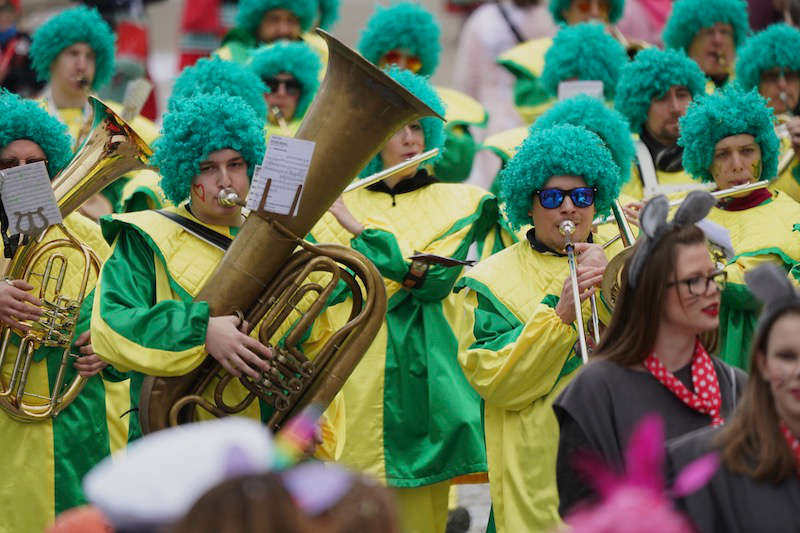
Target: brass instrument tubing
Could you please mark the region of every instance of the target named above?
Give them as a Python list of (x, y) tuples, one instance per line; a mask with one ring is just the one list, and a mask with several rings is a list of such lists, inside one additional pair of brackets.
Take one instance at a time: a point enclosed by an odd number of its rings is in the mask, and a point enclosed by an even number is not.
[[(769, 186), (769, 180), (762, 180), (757, 182), (735, 186), (730, 188), (712, 192), (711, 194), (718, 200), (744, 192), (748, 192)], [(669, 203), (670, 208), (681, 205), (685, 198), (674, 200)]]
[(574, 254), (574, 246), (571, 239), (571, 235), (575, 230), (575, 224), (569, 220), (564, 220), (559, 226), (559, 230), (565, 238), (565, 249), (567, 253), (570, 274), (570, 278), (573, 290), (573, 300), (576, 316), (576, 325), (581, 355), (584, 364), (588, 362), (588, 350), (586, 342), (582, 313), (579, 289), (579, 285), (577, 279), (577, 269)]
[(393, 166), (354, 182), (349, 185), (344, 189), (344, 193), (359, 189), (365, 187), (393, 176), (400, 172), (417, 165), (440, 154), (438, 148), (434, 148)]

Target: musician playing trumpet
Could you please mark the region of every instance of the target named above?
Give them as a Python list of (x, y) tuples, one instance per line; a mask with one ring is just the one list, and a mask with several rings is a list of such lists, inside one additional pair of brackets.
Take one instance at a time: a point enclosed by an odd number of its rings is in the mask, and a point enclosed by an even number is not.
[[(721, 359), (746, 370), (749, 365), (746, 351), (754, 328), (758, 307), (744, 283), (743, 274), (763, 262), (774, 262), (790, 272), (800, 260), (800, 246), (794, 226), (800, 219), (800, 205), (780, 191), (773, 193), (763, 186), (722, 200), (709, 213), (710, 220), (725, 227), (729, 232), (735, 254), (727, 263), (728, 283), (723, 293), (720, 311)], [(767, 108), (765, 100), (754, 90), (748, 93), (734, 85), (711, 95), (704, 96), (691, 105), (680, 123), (681, 135), (678, 143), (684, 148), (683, 165), (695, 180), (714, 183), (719, 190), (776, 178), (779, 142), (774, 130), (771, 111)]]
[(737, 69), (737, 80), (745, 90), (757, 89), (775, 115), (776, 131), (781, 142), (780, 153), (779, 175), (771, 188), (783, 191), (794, 199), (800, 202), (800, 184), (796, 176), (799, 175), (796, 155), (800, 149), (800, 117), (796, 117), (800, 100), (800, 57), (796, 52), (800, 47), (800, 30), (783, 24), (775, 24), (747, 39), (738, 52)]
[(747, 4), (744, 0), (676, 0), (663, 31), (663, 40), (666, 48), (684, 50), (690, 58), (696, 61), (709, 80), (707, 93), (724, 85), (732, 78), (737, 46), (743, 43), (749, 32)]
[[(484, 426), (495, 524), (497, 532), (546, 531), (559, 522), (555, 469), (558, 426), (551, 407), (553, 400), (574, 376), (582, 361), (574, 323), (578, 320), (561, 226), (567, 220), (576, 226), (571, 236), (577, 258), (577, 288), (582, 305), (581, 314), (585, 322), (589, 316), (589, 299), (602, 279), (608, 261), (601, 246), (592, 242), (590, 227), (596, 215), (608, 212), (620, 189), (620, 170), (599, 136), (581, 127), (566, 124), (532, 132), (502, 172), (501, 192), (510, 222), (517, 228), (533, 223), (525, 239), (474, 266), (456, 285), (466, 311), (465, 336), (460, 345), (459, 362), (467, 379), (484, 400)], [(600, 320), (607, 324), (608, 311), (598, 297)]]

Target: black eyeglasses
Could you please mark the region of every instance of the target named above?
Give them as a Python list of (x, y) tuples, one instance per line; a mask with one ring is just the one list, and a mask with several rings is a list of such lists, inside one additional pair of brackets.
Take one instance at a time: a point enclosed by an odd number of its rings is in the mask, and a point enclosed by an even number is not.
[(567, 190), (556, 188), (549, 188), (540, 190), (535, 193), (537, 195), (542, 206), (547, 209), (555, 209), (561, 206), (565, 197), (569, 196), (574, 206), (580, 208), (586, 208), (593, 204), (596, 191), (593, 187), (578, 187), (573, 189)]
[(299, 95), (302, 89), (300, 82), (295, 79), (289, 79), (287, 80), (275, 78), (267, 78), (263, 80), (272, 93), (276, 93), (279, 89), (281, 85), (284, 87), (285, 92), (289, 95), (295, 96)]
[(727, 279), (727, 271), (720, 269), (705, 276), (696, 276), (689, 278), (668, 283), (667, 287), (683, 284), (686, 286), (690, 294), (694, 296), (700, 296), (708, 293), (710, 284), (714, 282), (719, 290), (725, 287)]
[(0, 170), (4, 170), (27, 164), (31, 164), (39, 162), (44, 162), (46, 166), (48, 164), (48, 160), (44, 158), (19, 159), (15, 158), (9, 158), (5, 159), (0, 159)]

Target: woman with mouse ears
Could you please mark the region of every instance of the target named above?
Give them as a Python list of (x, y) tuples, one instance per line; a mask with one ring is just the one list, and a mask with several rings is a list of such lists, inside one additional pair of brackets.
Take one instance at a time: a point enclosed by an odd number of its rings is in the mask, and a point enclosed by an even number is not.
[(703, 219), (716, 201), (711, 194), (703, 191), (692, 191), (671, 220), (667, 219), (669, 207), (665, 195), (657, 196), (646, 205), (640, 218), (640, 236), (622, 270), (621, 285), (610, 324), (591, 361), (552, 404), (560, 427), (557, 466), (557, 475), (561, 515), (565, 516), (574, 505), (594, 496), (574, 467), (576, 453), (594, 452), (613, 465), (622, 466), (625, 448), (637, 423), (648, 414), (657, 413), (664, 419), (666, 439), (674, 438), (708, 425), (721, 426), (733, 410), (746, 378), (743, 372), (711, 356), (700, 338), (701, 334), (714, 331), (719, 325), (718, 311), (725, 274), (712, 260), (705, 234), (695, 223)]

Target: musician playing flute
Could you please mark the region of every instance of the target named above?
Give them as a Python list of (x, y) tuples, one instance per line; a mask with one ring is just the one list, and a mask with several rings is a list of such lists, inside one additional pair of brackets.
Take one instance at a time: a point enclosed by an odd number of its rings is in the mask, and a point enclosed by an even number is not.
[(710, 92), (724, 85), (733, 78), (737, 47), (743, 43), (750, 31), (748, 19), (747, 4), (744, 0), (676, 0), (673, 5), (671, 14), (663, 30), (663, 41), (667, 49), (682, 50), (699, 65), (709, 80), (706, 91)]
[[(790, 150), (797, 154), (800, 149), (800, 117), (796, 117), (800, 100), (800, 57), (796, 52), (800, 47), (800, 30), (783, 24), (775, 24), (747, 39), (738, 52), (737, 65), (737, 80), (745, 90), (757, 89), (775, 114), (776, 126), (781, 143), (780, 158), (782, 163)], [(780, 173), (772, 188), (781, 190), (796, 200), (800, 202), (800, 188), (797, 158), (793, 157), (791, 163)]]
[(661, 194), (684, 192), (699, 185), (683, 170), (682, 157), (683, 149), (677, 142), (680, 135), (679, 120), (685, 113), (693, 98), (704, 94), (705, 78), (703, 73), (694, 61), (680, 51), (651, 48), (639, 52), (631, 62), (622, 67), (616, 90), (615, 109), (627, 117), (631, 132), (639, 136), (636, 142), (636, 159), (632, 178), (622, 189), (626, 196), (639, 200)]
[[(266, 89), (260, 79), (244, 66), (237, 63), (216, 58), (202, 58), (193, 65), (184, 69), (176, 79), (167, 104), (167, 110), (172, 111), (177, 103), (196, 95), (218, 91), (224, 94), (241, 98), (250, 106), (259, 118), (266, 116), (267, 110), (263, 95)], [(139, 173), (125, 184), (119, 202), (119, 212), (129, 212), (150, 209), (158, 209), (170, 203), (159, 186), (160, 176), (152, 171)]]
[[(265, 148), (263, 117), (257, 117), (251, 107), (240, 98), (217, 92), (213, 94), (201, 94), (177, 103), (165, 117), (162, 135), (155, 144), (152, 164), (160, 169), (162, 189), (174, 206), (163, 209), (169, 217), (158, 211), (145, 211), (116, 215), (100, 220), (103, 234), (112, 247), (111, 257), (103, 266), (93, 305), (92, 338), (95, 350), (118, 371), (128, 373), (131, 378), (130, 395), (132, 407), (137, 408), (144, 375), (173, 376), (185, 374), (194, 369), (209, 355), (234, 376), (246, 375), (256, 380), (268, 367), (271, 349), (240, 330), (241, 320), (235, 316), (210, 317), (208, 303), (192, 300), (220, 261), (227, 246), (237, 233), (243, 221), (240, 206), (224, 207), (216, 199), (221, 189), (232, 188), (242, 198), (246, 197), (254, 166), (261, 162)], [(273, 411), (256, 401), (243, 411), (243, 415), (266, 421)], [(234, 380), (226, 392), (226, 399), (233, 403), (245, 398), (247, 391), (238, 380)], [(130, 417), (129, 440), (142, 435), (138, 417)], [(332, 449), (330, 440), (321, 445), (321, 455)], [(211, 416), (198, 407), (198, 418)], [(327, 432), (325, 438), (333, 439), (333, 432)]]
[(665, 195), (658, 196), (646, 205), (639, 220), (640, 236), (623, 268), (620, 287), (611, 321), (589, 365), (585, 366), (553, 403), (559, 426), (557, 473), (560, 513), (564, 517), (577, 505), (595, 495), (573, 464), (577, 453), (594, 452), (615, 468), (622, 468), (631, 437), (639, 423), (650, 414), (656, 413), (663, 419), (666, 439), (671, 439), (709, 425), (721, 425), (733, 411), (746, 379), (745, 373), (709, 355), (700, 334), (716, 330), (725, 272), (712, 259), (704, 233), (695, 223), (704, 218), (715, 201), (709, 192), (696, 191), (691, 193), (671, 220), (667, 220), (668, 204)]
[[(572, 236), (577, 263), (576, 274), (583, 319), (591, 323), (589, 298), (601, 280), (608, 261), (601, 246), (592, 242), (591, 227), (595, 215), (607, 213), (620, 188), (620, 170), (599, 136), (580, 126), (562, 124), (531, 133), (501, 174), (501, 193), (509, 219), (515, 229), (533, 223), (525, 239), (479, 263), (456, 284), (466, 316), (458, 358), (465, 377), (484, 400), (484, 425), (494, 519), (497, 532), (546, 531), (559, 523), (555, 470), (558, 426), (550, 404), (576, 374), (581, 362), (575, 326), (577, 316), (561, 224), (568, 220), (576, 226)], [(601, 322), (606, 323), (609, 315), (600, 297), (596, 299)]]
[[(388, 311), (381, 329), (342, 390), (346, 409), (346, 439), (342, 462), (385, 481), (397, 499), (405, 531), (440, 533), (446, 528), (450, 480), (459, 476), (487, 472), (478, 395), (470, 388), (456, 362), (461, 315), (450, 293), (473, 244), (480, 243), (498, 222), (497, 200), (483, 189), (463, 184), (441, 183), (423, 167), (417, 166), (370, 186), (344, 194), (312, 230), (311, 240), (347, 245), (368, 257), (383, 275), (388, 299)], [(444, 139), (443, 126), (439, 118), (427, 117), (400, 128), (362, 172), (365, 176), (402, 162), (433, 148), (441, 148)], [(431, 84), (423, 77), (393, 66), (387, 73), (441, 115), (444, 108)], [(417, 252), (439, 256), (446, 264), (438, 264), (435, 258), (409, 259)], [(331, 319), (343, 321), (348, 317), (346, 310)]]
[[(723, 199), (709, 213), (710, 220), (725, 227), (729, 231), (735, 255), (728, 260), (726, 267), (728, 282), (723, 292), (720, 311), (721, 358), (728, 363), (747, 370), (750, 363), (746, 352), (755, 326), (758, 305), (744, 283), (744, 273), (765, 262), (777, 263), (788, 273), (800, 259), (800, 247), (795, 226), (800, 220), (800, 205), (779, 190), (772, 194), (766, 186)], [(709, 95), (705, 95), (692, 104), (680, 123), (681, 136), (678, 143), (684, 148), (683, 159), (684, 167), (695, 180), (714, 183), (716, 189), (722, 190), (763, 180), (774, 180), (777, 169), (779, 142), (774, 130), (771, 111), (762, 97), (754, 90), (746, 93), (735, 85)]]
[[(12, 417), (0, 408), (0, 452), (3, 458), (3, 480), (0, 484), (0, 532), (43, 531), (61, 511), (86, 503), (81, 486), (82, 477), (112, 450), (110, 440), (118, 417), (127, 407), (118, 404), (115, 397), (106, 398), (105, 382), (96, 374), (106, 366), (93, 352), (87, 332), (74, 339), (71, 353), (77, 355), (66, 367), (65, 383), (71, 383), (79, 373), (88, 379), (82, 391), (57, 417), (24, 422)], [(72, 158), (70, 138), (65, 126), (48, 114), (38, 103), (1, 91), (0, 96), (0, 170), (43, 161), (50, 176), (55, 176)], [(27, 282), (20, 279), (0, 281), (0, 320), (7, 326), (27, 332), (43, 314), (38, 296), (42, 278), (33, 274)], [(29, 405), (46, 405), (45, 400), (34, 397), (51, 397), (64, 349), (40, 347), (33, 355), (23, 399)], [(80, 241), (91, 247), (102, 261), (110, 251), (96, 224), (75, 211), (66, 217), (63, 224)], [(62, 295), (71, 298), (77, 297), (82, 276), (82, 253), (61, 248), (69, 263), (65, 273)], [(20, 338), (13, 333), (0, 376), (5, 390), (9, 387)], [(43, 243), (65, 238), (60, 228), (49, 229)], [(33, 264), (33, 273), (43, 273), (49, 253)], [(86, 291), (92, 291), (96, 277), (90, 273)], [(82, 318), (76, 334), (89, 328)]]
[(317, 54), (308, 44), (301, 42), (281, 42), (262, 47), (253, 53), (247, 68), (257, 75), (266, 87), (263, 97), (267, 105), (268, 121), (272, 126), (268, 130), (283, 136), (294, 136), (303, 118), (319, 87), (319, 76), (322, 65)]
[[(88, 132), (92, 123), (92, 111), (88, 98), (92, 92), (101, 89), (109, 82), (114, 72), (115, 38), (113, 31), (94, 8), (81, 6), (63, 11), (46, 22), (34, 33), (30, 54), (33, 66), (39, 79), (47, 83), (41, 97), (41, 103), (51, 115), (67, 125), (75, 148)], [(83, 206), (82, 212), (94, 219), (112, 212), (116, 209), (126, 179), (119, 179)], [(144, 117), (138, 116), (129, 124), (150, 144), (158, 134), (156, 126)], [(109, 101), (109, 106), (119, 113), (123, 106)]]

